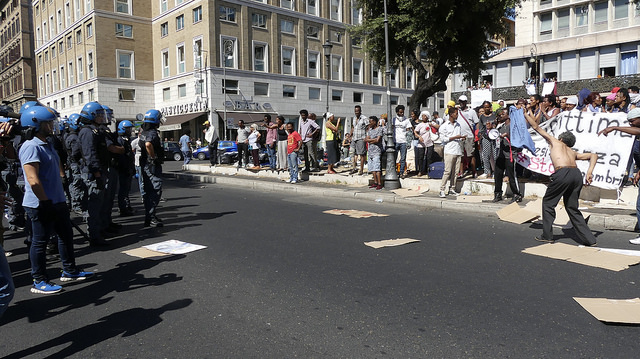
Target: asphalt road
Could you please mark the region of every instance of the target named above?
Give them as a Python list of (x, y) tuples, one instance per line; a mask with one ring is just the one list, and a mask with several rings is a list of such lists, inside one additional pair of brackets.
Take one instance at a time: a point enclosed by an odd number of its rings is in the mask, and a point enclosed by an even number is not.
[[(165, 184), (165, 201), (159, 211), (167, 226), (160, 229), (142, 229), (142, 215), (116, 220), (125, 225), (121, 236), (114, 238), (110, 249), (98, 252), (81, 243), (76, 248), (78, 265), (99, 272), (95, 279), (65, 285), (62, 293), (46, 296), (29, 293), (29, 267), (21, 236), (7, 232), (6, 249), (15, 253), (9, 258), (17, 288), (15, 299), (0, 323), (0, 356), (7, 358), (534, 358), (635, 358), (640, 351), (640, 327), (600, 323), (576, 303), (571, 297), (638, 298), (638, 267), (616, 272), (520, 253), (523, 248), (539, 245), (532, 238), (542, 230), (538, 226), (503, 223), (494, 216), (476, 216), (355, 200), (284, 195), (167, 180)], [(168, 239), (175, 239), (208, 246), (203, 250), (158, 260), (138, 259), (119, 252)], [(598, 233), (600, 246), (632, 249), (626, 232)], [(420, 239), (419, 243), (380, 249), (367, 248), (362, 242), (405, 237)], [(358, 219), (321, 213), (333, 208), (366, 210), (390, 216)], [(60, 265), (53, 261), (49, 266), (51, 276), (55, 277)], [(139, 197), (132, 197), (140, 214)]]

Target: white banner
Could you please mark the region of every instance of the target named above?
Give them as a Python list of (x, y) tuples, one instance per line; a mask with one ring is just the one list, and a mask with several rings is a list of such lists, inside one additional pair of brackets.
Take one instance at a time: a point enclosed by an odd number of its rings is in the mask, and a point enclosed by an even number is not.
[[(565, 111), (540, 126), (552, 136), (557, 138), (561, 133), (568, 131), (576, 135), (576, 142), (573, 149), (580, 153), (598, 153), (598, 160), (593, 173), (593, 180), (592, 185), (604, 189), (617, 189), (622, 183), (634, 140), (634, 136), (614, 130), (606, 136), (597, 136), (598, 132), (607, 127), (614, 126), (629, 126), (625, 113), (596, 113), (574, 110), (570, 112)], [(549, 155), (549, 148), (545, 139), (532, 129), (529, 129), (536, 148), (535, 155), (524, 148), (516, 157), (518, 163), (529, 170), (548, 176), (555, 171)], [(589, 161), (577, 161), (578, 167), (584, 176), (589, 167)]]
[(492, 94), (491, 90), (487, 89), (482, 89), (478, 90), (471, 90), (471, 104), (470, 102), (471, 108), (475, 108), (481, 105), (485, 101), (493, 102), (492, 101)]

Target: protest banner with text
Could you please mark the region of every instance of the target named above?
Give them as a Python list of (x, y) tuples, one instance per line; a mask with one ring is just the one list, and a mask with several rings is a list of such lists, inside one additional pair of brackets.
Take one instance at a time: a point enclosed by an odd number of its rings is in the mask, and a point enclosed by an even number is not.
[[(598, 132), (609, 126), (629, 126), (625, 113), (596, 113), (574, 110), (570, 112), (566, 111), (539, 126), (556, 138), (563, 132), (568, 131), (574, 134), (577, 139), (573, 149), (580, 153), (597, 153), (599, 159), (593, 172), (593, 186), (605, 189), (617, 189), (621, 184), (624, 178), (634, 139), (634, 136), (618, 131), (614, 131), (605, 136), (598, 136)], [(549, 176), (554, 173), (554, 168), (550, 158), (549, 146), (542, 136), (533, 130), (529, 129), (535, 144), (535, 154), (524, 148), (516, 157), (517, 162), (524, 167), (534, 172)], [(589, 167), (589, 161), (576, 161), (584, 177)]]

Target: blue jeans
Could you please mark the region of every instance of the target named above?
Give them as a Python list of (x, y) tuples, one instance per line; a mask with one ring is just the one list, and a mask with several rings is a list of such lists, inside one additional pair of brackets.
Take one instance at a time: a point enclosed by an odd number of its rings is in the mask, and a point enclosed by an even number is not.
[(397, 161), (397, 156), (399, 152), (400, 154), (400, 174), (403, 174), (405, 170), (406, 166), (407, 143), (396, 143), (395, 146), (395, 151), (396, 149), (394, 160)]
[(12, 279), (12, 275), (6, 258), (5, 253), (1, 245), (0, 246), (0, 319), (6, 310), (14, 295), (15, 289), (14, 284)]
[(269, 159), (269, 163), (270, 169), (275, 170), (276, 168), (277, 157), (276, 154), (276, 145), (275, 143), (271, 145), (267, 144), (266, 146), (267, 154)]
[(149, 220), (154, 217), (156, 217), (157, 205), (159, 204), (162, 193), (162, 166), (158, 164), (147, 163), (143, 168), (143, 186), (145, 194), (144, 195), (145, 220)]
[(297, 181), (298, 179), (298, 155), (297, 151), (287, 155), (287, 158), (290, 176), (290, 181)]
[(191, 151), (182, 151), (182, 153), (184, 161), (184, 165), (189, 164), (192, 158), (192, 154)]
[(136, 171), (136, 175), (138, 182), (140, 195), (142, 199), (143, 198), (145, 193), (144, 190), (142, 171), (142, 167), (140, 166), (135, 166)]
[(46, 269), (46, 246), (49, 239), (54, 233), (58, 235), (58, 247), (60, 258), (65, 272), (74, 273), (77, 271), (75, 263), (72, 226), (70, 219), (68, 207), (65, 202), (54, 204), (56, 212), (55, 218), (47, 219), (41, 218), (38, 208), (34, 208), (24, 207), (25, 211), (31, 222), (32, 230), (32, 240), (29, 255), (31, 263), (31, 270), (32, 278), (37, 282), (48, 280)]

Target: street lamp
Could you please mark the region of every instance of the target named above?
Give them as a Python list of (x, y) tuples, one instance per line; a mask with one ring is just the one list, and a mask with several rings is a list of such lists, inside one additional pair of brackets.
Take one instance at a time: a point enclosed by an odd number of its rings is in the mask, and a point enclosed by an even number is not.
[(325, 113), (329, 112), (329, 91), (331, 76), (331, 67), (330, 69), (331, 63), (330, 65), (331, 59), (331, 53), (333, 45), (332, 44), (329, 40), (330, 39), (326, 39), (324, 44), (322, 46), (324, 51), (326, 70), (327, 68), (327, 75), (326, 98), (326, 109)]
[(223, 109), (224, 113), (223, 118), (224, 135), (225, 141), (227, 138), (227, 120), (226, 99), (227, 101), (226, 92), (226, 87), (227, 83), (226, 74), (226, 63), (229, 56), (233, 53), (234, 41), (230, 39), (223, 39), (223, 51), (222, 55), (223, 55), (222, 61), (223, 71)]
[(389, 62), (389, 46), (387, 8), (387, 1), (384, 0), (384, 20), (385, 42), (385, 50), (386, 68), (385, 75), (386, 87), (387, 113), (386, 130), (387, 134), (386, 145), (386, 171), (384, 179), (384, 188), (388, 190), (393, 190), (401, 187), (396, 170), (396, 162), (395, 139), (392, 112), (390, 99), (391, 87), (390, 81), (391, 79), (391, 72)]

